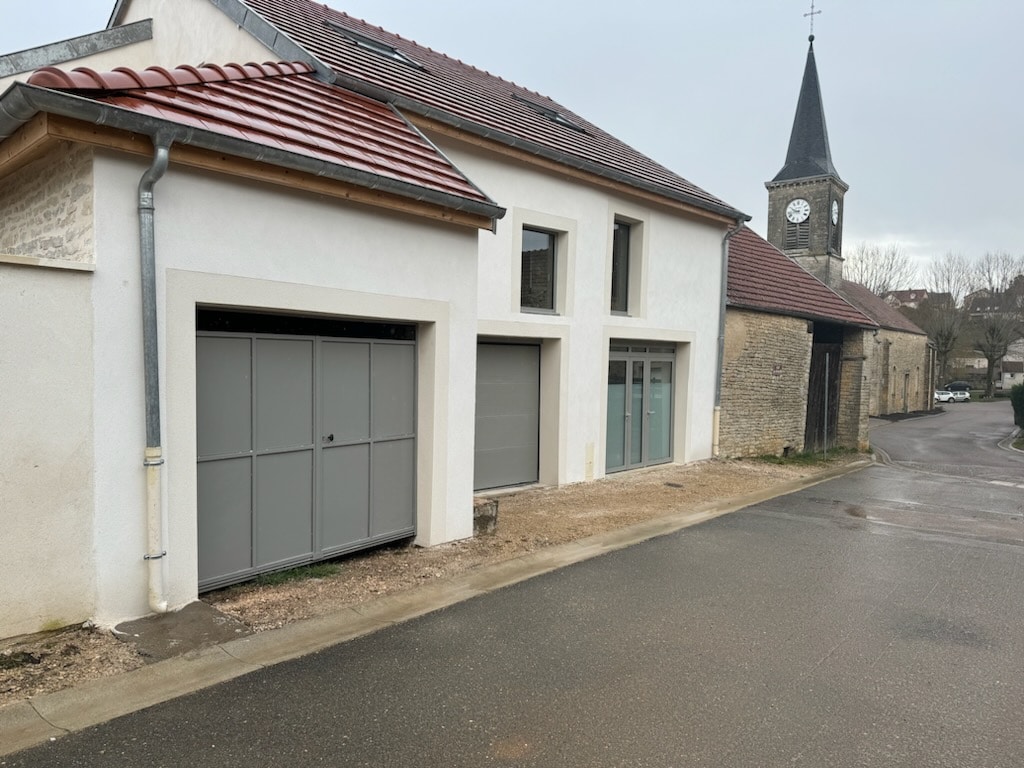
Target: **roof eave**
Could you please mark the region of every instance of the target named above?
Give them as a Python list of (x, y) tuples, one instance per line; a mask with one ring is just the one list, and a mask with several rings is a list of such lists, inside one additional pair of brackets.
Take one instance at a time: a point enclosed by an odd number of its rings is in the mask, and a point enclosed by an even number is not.
[(798, 184), (807, 184), (825, 180), (833, 181), (844, 193), (849, 190), (849, 185), (840, 178), (837, 174), (829, 173), (822, 173), (814, 176), (805, 176), (779, 179), (777, 176), (770, 181), (765, 182), (766, 189), (771, 190), (776, 188)]
[(793, 317), (804, 320), (809, 320), (817, 322), (826, 322), (834, 324), (859, 328), (865, 330), (872, 330), (882, 328), (877, 323), (869, 322), (865, 323), (852, 321), (809, 312), (804, 312), (787, 308), (770, 308), (729, 298), (726, 303), (728, 307), (781, 316)]
[(420, 202), (489, 219), (493, 222), (503, 217), (506, 211), (495, 203), (473, 200), (304, 156), (145, 115), (141, 115), (118, 107), (58, 91), (17, 83), (0, 98), (0, 141), (5, 140), (36, 115), (43, 112), (102, 126), (153, 137), (158, 134), (174, 142), (309, 174), (316, 177), (326, 178)]

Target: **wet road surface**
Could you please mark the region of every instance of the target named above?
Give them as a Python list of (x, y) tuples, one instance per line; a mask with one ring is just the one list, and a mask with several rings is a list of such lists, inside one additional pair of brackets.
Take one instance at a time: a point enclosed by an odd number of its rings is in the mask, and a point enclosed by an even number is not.
[[(268, 669), (6, 758), (5, 766), (488, 766), (850, 766), (1018, 767), (1024, 764), (1024, 550), (1021, 540), (1022, 457), (994, 447), (1010, 430), (997, 409), (976, 402), (963, 412), (881, 426), (872, 437), (892, 461), (624, 550), (614, 552), (307, 657)], [(937, 438), (972, 447), (969, 460), (943, 452), (937, 465), (927, 460)]]

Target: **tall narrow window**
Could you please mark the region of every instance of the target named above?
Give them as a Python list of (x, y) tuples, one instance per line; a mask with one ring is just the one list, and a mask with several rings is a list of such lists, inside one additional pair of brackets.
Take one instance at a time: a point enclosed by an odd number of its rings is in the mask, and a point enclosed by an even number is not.
[(631, 226), (627, 223), (616, 221), (614, 225), (612, 252), (612, 267), (610, 308), (612, 312), (627, 313), (629, 309), (628, 303), (629, 289), (630, 255), (630, 248)]
[(556, 275), (555, 271), (556, 261), (556, 234), (549, 232), (524, 228), (522, 239), (521, 284), (521, 308), (555, 311)]

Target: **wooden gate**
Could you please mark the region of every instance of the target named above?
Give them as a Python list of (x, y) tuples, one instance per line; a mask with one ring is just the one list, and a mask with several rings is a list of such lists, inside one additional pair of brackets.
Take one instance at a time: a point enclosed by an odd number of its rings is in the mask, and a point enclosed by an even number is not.
[(826, 450), (833, 447), (836, 443), (839, 408), (839, 389), (842, 353), (842, 344), (830, 343), (813, 343), (809, 377), (808, 400), (805, 433), (805, 451), (813, 451)]

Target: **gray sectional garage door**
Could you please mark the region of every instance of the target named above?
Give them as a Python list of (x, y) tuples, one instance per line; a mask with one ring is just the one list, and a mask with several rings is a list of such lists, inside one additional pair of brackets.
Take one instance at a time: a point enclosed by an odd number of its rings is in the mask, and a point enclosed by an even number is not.
[(540, 346), (531, 344), (512, 344), (480, 343), (478, 347), (477, 368), (474, 486), (477, 490), (532, 483), (538, 481), (540, 384)]
[[(289, 334), (284, 335), (238, 330), (264, 327), (257, 316), (255, 323), (233, 322), (231, 332), (200, 332), (197, 342), (198, 521), (200, 589), (207, 589), (243, 580), (261, 572), (324, 558), (415, 534), (415, 345), (413, 341)], [(291, 322), (285, 324), (288, 330), (385, 333), (380, 326)]]

